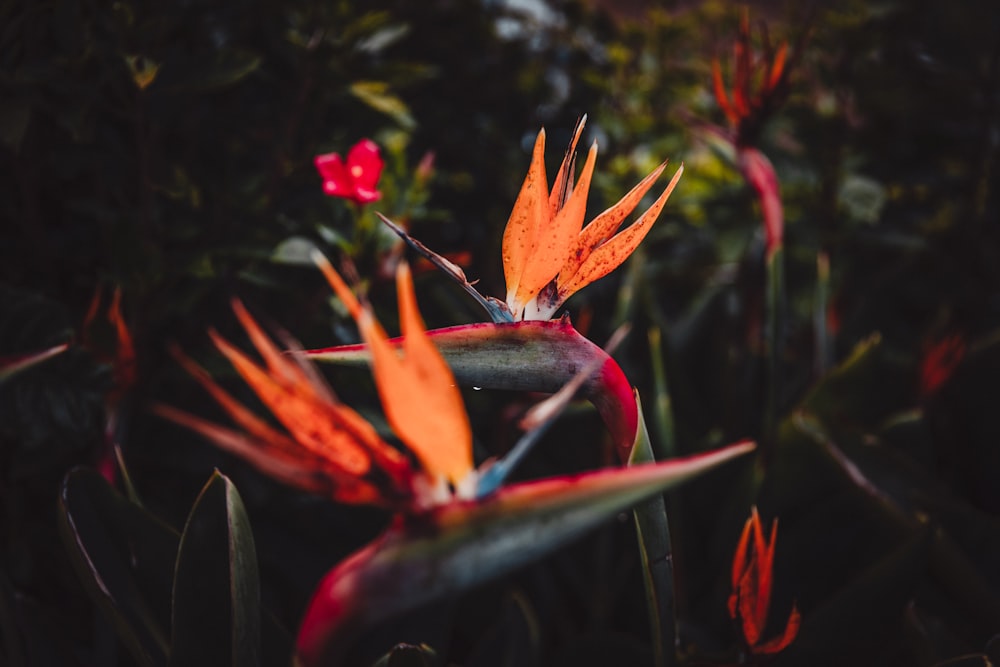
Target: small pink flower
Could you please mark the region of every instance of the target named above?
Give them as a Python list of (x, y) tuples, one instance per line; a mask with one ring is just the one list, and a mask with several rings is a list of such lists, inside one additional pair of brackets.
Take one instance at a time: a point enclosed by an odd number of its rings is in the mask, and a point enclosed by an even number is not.
[(363, 139), (353, 146), (347, 155), (346, 165), (338, 153), (332, 153), (316, 156), (314, 162), (323, 180), (323, 189), (328, 196), (343, 197), (361, 204), (369, 203), (380, 199), (381, 193), (376, 189), (384, 164), (378, 146), (370, 139)]

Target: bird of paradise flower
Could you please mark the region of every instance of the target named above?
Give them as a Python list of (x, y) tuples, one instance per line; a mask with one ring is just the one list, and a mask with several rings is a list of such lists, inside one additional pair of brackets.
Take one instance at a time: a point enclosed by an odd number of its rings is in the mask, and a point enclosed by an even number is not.
[(576, 148), (586, 121), (585, 115), (578, 123), (552, 186), (548, 185), (544, 160), (546, 134), (543, 128), (537, 135), (529, 168), (504, 231), (501, 250), (506, 287), (505, 301), (482, 295), (468, 281), (460, 268), (426, 247), (384, 216), (382, 220), (413, 247), (460, 283), (487, 311), (495, 323), (551, 319), (568, 298), (584, 287), (614, 271), (634, 252), (653, 226), (683, 173), (683, 165), (679, 167), (659, 197), (637, 220), (620, 232), (619, 228), (653, 186), (668, 164), (663, 162), (617, 202), (584, 226), (588, 196), (598, 151), (597, 142), (592, 143), (579, 176), (575, 180)]
[[(320, 258), (321, 268), (357, 323), (362, 338), (371, 350), (371, 365), (387, 420), (415, 460), (384, 441), (366, 420), (338, 400), (303, 356), (283, 354), (237, 301), (233, 308), (263, 360), (263, 367), (213, 331), (210, 335), (216, 345), (285, 428), (279, 431), (239, 403), (194, 362), (178, 352), (182, 364), (243, 430), (227, 428), (166, 405), (155, 408), (160, 414), (190, 428), (280, 480), (342, 502), (379, 505), (394, 510), (396, 519), (382, 536), (335, 567), (320, 584), (308, 608), (299, 633), (298, 658), (302, 665), (319, 664), (346, 651), (356, 632), (387, 617), (502, 574), (553, 549), (619, 511), (753, 448), (748, 441), (690, 458), (628, 468), (616, 468), (499, 487), (495, 477), (485, 487), (478, 483), (488, 477), (473, 466), (471, 426), (450, 369), (427, 335), (416, 302), (410, 272), (403, 262), (396, 273), (403, 335), (400, 349), (393, 346), (367, 305), (358, 300), (332, 267)], [(586, 367), (568, 391), (561, 391), (541, 405), (541, 421), (552, 420), (594, 368)]]

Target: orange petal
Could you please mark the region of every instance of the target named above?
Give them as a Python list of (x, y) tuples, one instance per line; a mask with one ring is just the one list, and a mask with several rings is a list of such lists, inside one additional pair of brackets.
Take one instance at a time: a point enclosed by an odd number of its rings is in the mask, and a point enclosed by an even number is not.
[(563, 207), (546, 226), (538, 231), (536, 245), (524, 269), (518, 291), (519, 302), (526, 303), (537, 296), (559, 273), (571, 252), (581, 231), (586, 211), (586, 203), (597, 154), (596, 142), (591, 148), (577, 184)]
[(752, 510), (753, 530), (752, 561), (753, 559), (752, 576), (753, 593), (747, 600), (753, 604), (746, 615), (752, 617), (755, 624), (756, 638), (752, 639), (747, 635), (748, 641), (752, 644), (758, 640), (764, 629), (769, 608), (772, 574), (771, 570), (772, 564), (770, 557), (771, 553), (765, 540), (759, 514), (755, 506)]
[(239, 300), (234, 299), (231, 304), (233, 310), (254, 346), (265, 362), (271, 374), (286, 383), (312, 386), (310, 379), (299, 367), (295, 365), (284, 355), (264, 332)]
[(505, 229), (502, 244), (502, 256), (507, 292), (506, 302), (511, 306), (517, 320), (524, 306), (535, 294), (526, 294), (521, 288), (522, 276), (531, 259), (536, 247), (539, 230), (548, 223), (550, 218), (548, 189), (544, 161), (545, 132), (541, 129), (535, 143), (530, 167)]
[(172, 347), (171, 352), (187, 373), (195, 379), (229, 415), (237, 423), (257, 440), (270, 443), (272, 446), (290, 451), (298, 449), (297, 445), (291, 438), (275, 429), (235, 399), (212, 379), (210, 375), (195, 362), (181, 352), (179, 348)]
[(570, 253), (559, 274), (560, 282), (564, 282), (572, 278), (580, 267), (589, 257), (593, 250), (608, 240), (618, 229), (623, 221), (635, 208), (658, 178), (666, 166), (665, 161), (635, 186), (613, 206), (603, 212), (587, 225), (577, 237), (574, 250)]
[(121, 287), (116, 287), (108, 313), (108, 319), (116, 331), (117, 343), (115, 370), (119, 384), (124, 388), (134, 383), (136, 370), (135, 365), (136, 361), (134, 343), (121, 311), (121, 302), (122, 292)]
[(718, 59), (713, 59), (712, 65), (713, 87), (716, 100), (718, 104), (730, 122), (734, 125), (738, 123), (740, 119), (739, 114), (730, 102), (723, 81), (720, 63)]
[(397, 285), (401, 324), (404, 337), (402, 344), (403, 356), (399, 355), (368, 310), (363, 310), (358, 321), (359, 331), (371, 350), (373, 371), (385, 413), (394, 430), (420, 460), (425, 469), (433, 476), (443, 476), (456, 485), (472, 470), (471, 430), (461, 396), (451, 371), (441, 355), (428, 338), (417, 305), (410, 270), (404, 262), (397, 268)]
[(743, 574), (746, 570), (747, 564), (747, 547), (750, 543), (750, 531), (752, 519), (747, 519), (743, 526), (743, 531), (740, 535), (740, 541), (736, 543), (736, 550), (733, 556), (733, 574), (732, 578), (733, 590), (729, 597), (729, 617), (735, 619), (739, 614), (739, 597), (740, 583), (743, 579)]
[(787, 647), (796, 638), (801, 622), (801, 614), (794, 605), (782, 635), (758, 646), (751, 646), (751, 652), (755, 654), (760, 654), (764, 655), (777, 653)]
[(246, 382), (292, 435), (299, 444), (353, 475), (364, 475), (371, 467), (371, 458), (362, 443), (379, 439), (371, 426), (359, 418), (351, 421), (351, 426), (361, 427), (360, 433), (354, 428), (345, 428), (346, 424), (335, 423), (341, 413), (351, 412), (348, 407), (318, 400), (307, 385), (282, 383), (258, 366), (239, 350), (211, 331), (212, 339), (218, 349), (226, 356)]
[(652, 227), (683, 172), (683, 165), (677, 171), (665, 190), (652, 206), (633, 224), (609, 240), (593, 249), (587, 258), (572, 276), (568, 276), (565, 280), (560, 275), (558, 305), (581, 288), (606, 275), (622, 264), (638, 246)]
[(759, 614), (758, 585), (759, 561), (756, 553), (751, 551), (746, 568), (742, 575), (738, 588), (738, 615), (740, 619), (744, 636), (748, 644), (752, 646), (759, 641), (765, 628), (766, 620), (766, 609), (763, 615)]
[(361, 304), (348, 286), (323, 254), (315, 249), (311, 254), (312, 260), (316, 263), (335, 292), (347, 308), (350, 315), (356, 319), (359, 315), (362, 309)]
[(781, 44), (772, 63), (766, 84), (765, 93), (768, 94), (774, 90), (780, 81), (783, 74), (787, 58), (788, 46), (787, 42)]

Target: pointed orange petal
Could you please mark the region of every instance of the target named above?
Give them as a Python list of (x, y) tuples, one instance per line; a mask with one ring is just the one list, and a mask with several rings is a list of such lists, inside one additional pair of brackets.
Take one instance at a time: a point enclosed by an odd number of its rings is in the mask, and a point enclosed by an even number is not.
[(593, 250), (576, 272), (564, 281), (560, 275), (557, 303), (556, 307), (581, 288), (606, 275), (622, 264), (638, 246), (652, 227), (683, 172), (683, 165), (677, 171), (665, 190), (652, 206), (633, 224)]
[(744, 637), (749, 645), (754, 645), (759, 641), (763, 633), (766, 620), (766, 609), (763, 615), (759, 614), (758, 585), (759, 561), (757, 553), (751, 550), (747, 567), (742, 576), (738, 588), (738, 613), (742, 626)]
[(740, 585), (747, 567), (747, 559), (750, 534), (752, 526), (752, 519), (748, 518), (744, 525), (743, 529), (734, 554), (731, 577), (732, 587), (732, 592), (728, 602), (729, 613), (731, 618), (737, 618), (738, 612), (739, 593)]
[[(240, 303), (236, 300), (233, 307), (252, 342), (267, 364), (270, 372), (284, 387), (313, 405), (318, 416), (325, 413), (330, 421), (343, 429), (374, 457), (378, 465), (392, 475), (405, 472), (409, 465), (405, 456), (382, 440), (370, 423), (353, 410), (339, 403), (333, 393), (315, 370), (308, 362), (294, 355), (286, 354), (277, 348)], [(361, 306), (341, 278), (327, 261), (327, 266), (334, 279), (344, 287), (348, 299), (342, 299), (350, 309)]]
[(738, 123), (740, 118), (739, 114), (730, 102), (723, 80), (721, 69), (721, 65), (718, 59), (713, 59), (712, 66), (713, 84), (714, 94), (717, 102), (727, 118), (734, 125)]
[(362, 307), (355, 295), (323, 254), (315, 249), (311, 254), (312, 261), (318, 266), (337, 295), (346, 306), (350, 315), (356, 319), (360, 314)]
[(284, 382), (309, 386), (313, 386), (306, 374), (290, 360), (280, 350), (263, 331), (239, 300), (234, 299), (231, 304), (233, 310), (254, 346), (265, 362), (270, 373)]
[[(754, 589), (752, 599), (753, 605), (749, 615), (753, 617), (759, 633), (758, 638), (763, 632), (768, 612), (771, 587), (771, 563), (767, 544), (765, 540), (759, 514), (755, 506), (752, 511), (753, 527), (753, 582)], [(750, 643), (756, 643), (755, 639)]]
[(117, 348), (115, 356), (115, 369), (116, 380), (121, 390), (133, 384), (136, 378), (136, 359), (134, 343), (123, 317), (121, 307), (122, 292), (121, 287), (116, 287), (108, 313), (108, 318), (115, 330), (117, 341)]
[(588, 224), (577, 237), (574, 248), (570, 253), (559, 274), (560, 283), (572, 278), (580, 267), (595, 249), (612, 237), (626, 217), (632, 212), (658, 178), (666, 166), (665, 161), (635, 186), (614, 205), (603, 212)]
[(781, 636), (775, 638), (761, 645), (755, 647), (751, 645), (751, 652), (755, 654), (764, 655), (773, 654), (779, 652), (788, 646), (796, 638), (801, 622), (801, 614), (793, 604), (792, 611)]
[(765, 93), (770, 93), (776, 88), (782, 77), (787, 59), (788, 46), (787, 42), (781, 44), (772, 63), (766, 84)]
[(582, 227), (586, 211), (586, 203), (597, 154), (596, 142), (591, 148), (577, 184), (563, 207), (549, 223), (538, 232), (536, 247), (524, 269), (518, 291), (518, 297), (521, 302), (527, 303), (537, 296), (558, 274), (572, 251)]
[(462, 399), (451, 371), (441, 355), (428, 338), (417, 305), (410, 272), (407, 264), (401, 263), (396, 271), (401, 324), (404, 337), (402, 344), (404, 356), (399, 355), (383, 332), (376, 328), (374, 317), (366, 309), (360, 316), (358, 325), (366, 344), (371, 348), (373, 372), (386, 416), (393, 429), (417, 456), (426, 470), (433, 476), (443, 476), (456, 485), (473, 469), (471, 431)]
[(371, 458), (362, 443), (378, 439), (372, 427), (358, 417), (351, 426), (360, 426), (363, 430), (359, 433), (353, 428), (348, 430), (343, 420), (339, 424), (335, 421), (344, 413), (353, 412), (347, 407), (318, 400), (307, 385), (284, 385), (271, 376), (240, 351), (212, 331), (213, 343), (226, 356), (246, 382), (292, 435), (298, 443), (340, 467), (346, 472), (353, 475), (364, 475), (371, 467)]
[(585, 114), (578, 122), (574, 130), (574, 134), (568, 147), (553, 184), (549, 199), (550, 219), (564, 206), (566, 200), (573, 188), (573, 167), (575, 163), (575, 153), (577, 144), (583, 130), (587, 118)]
[(180, 351), (178, 347), (171, 347), (171, 353), (189, 375), (199, 383), (226, 412), (233, 420), (258, 441), (269, 443), (271, 446), (289, 451), (294, 451), (299, 449), (295, 442), (289, 437), (275, 429), (235, 399), (212, 379), (210, 375), (199, 365)]
[(530, 262), (536, 246), (539, 230), (549, 223), (548, 192), (544, 160), (545, 132), (543, 128), (539, 133), (534, 146), (531, 164), (505, 229), (502, 242), (502, 255), (507, 294), (506, 300), (514, 315), (518, 320), (524, 305), (533, 295), (523, 298), (524, 291), (520, 287), (523, 273)]

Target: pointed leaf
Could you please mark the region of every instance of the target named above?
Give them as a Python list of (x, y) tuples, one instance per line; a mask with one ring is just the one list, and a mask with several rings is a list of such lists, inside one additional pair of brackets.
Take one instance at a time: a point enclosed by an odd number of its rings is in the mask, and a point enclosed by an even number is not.
[(638, 502), (755, 448), (752, 443), (740, 443), (714, 452), (658, 464), (601, 470), (580, 475), (554, 478), (507, 487), (483, 501), (455, 502), (396, 523), (383, 537), (346, 559), (322, 580), (306, 612), (298, 640), (298, 657), (303, 667), (338, 663), (354, 634), (389, 617), (504, 574), (555, 549)]
[(81, 468), (69, 472), (63, 482), (59, 500), (59, 519), (64, 542), (85, 588), (113, 624), (117, 633), (136, 661), (142, 666), (159, 666), (167, 664), (171, 585), (174, 562), (178, 547), (177, 533), (116, 492), (98, 472)]
[(219, 667), (225, 665), (260, 665), (261, 609), (256, 555), (250, 525), (237, 490), (226, 477), (216, 472), (203, 489), (190, 513), (180, 541), (173, 592), (173, 631), (170, 665), (178, 667)]
[[(566, 319), (548, 321), (525, 321), (506, 324), (478, 323), (428, 331), (428, 335), (447, 362), (459, 384), (494, 389), (547, 392), (556, 392), (578, 372), (598, 357), (604, 361), (600, 368), (583, 387), (583, 394), (596, 406), (613, 438), (622, 460), (626, 460), (636, 437), (638, 418), (631, 386), (618, 364), (599, 347), (579, 334)], [(368, 352), (364, 346), (353, 345), (307, 351), (314, 360), (351, 365), (367, 364)]]
[(416, 127), (416, 122), (407, 106), (403, 100), (391, 92), (389, 84), (379, 81), (358, 81), (351, 84), (350, 92), (370, 107), (391, 117), (403, 128), (412, 129)]

